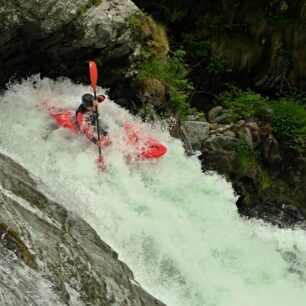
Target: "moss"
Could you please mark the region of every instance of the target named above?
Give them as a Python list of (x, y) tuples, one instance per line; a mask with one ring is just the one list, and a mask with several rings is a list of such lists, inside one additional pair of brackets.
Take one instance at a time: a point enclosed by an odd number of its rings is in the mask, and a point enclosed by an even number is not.
[(129, 22), (133, 28), (134, 32), (134, 36), (136, 40), (140, 42), (142, 46), (142, 56), (146, 59), (150, 59), (156, 57), (162, 57), (167, 55), (169, 51), (169, 44), (165, 28), (164, 26), (155, 22), (150, 16), (144, 15), (134, 15), (129, 18)]
[(256, 176), (256, 175), (258, 171), (258, 166), (259, 160), (258, 153), (250, 148), (249, 147), (244, 139), (240, 139), (240, 141), (236, 151), (237, 151), (239, 157), (240, 163), (240, 172), (243, 173), (247, 172), (252, 174), (252, 176)]
[(183, 113), (186, 107), (185, 103), (191, 86), (187, 79), (187, 75), (188, 71), (183, 59), (185, 53), (181, 50), (174, 51), (169, 57), (169, 45), (167, 37), (166, 30), (164, 26), (155, 22), (150, 16), (142, 14), (129, 17), (129, 22), (132, 26), (135, 40), (141, 44), (141, 58), (138, 65), (138, 76), (136, 81), (144, 93), (148, 93), (160, 98), (162, 100), (169, 98), (171, 108), (178, 114)]
[(141, 63), (138, 68), (139, 69), (138, 80), (143, 81), (150, 79), (156, 79), (162, 82), (166, 89), (170, 104), (171, 108), (178, 114), (184, 114), (187, 108), (186, 101), (188, 93), (192, 87), (188, 81), (187, 76), (188, 71), (185, 64), (183, 62), (183, 57), (185, 53), (181, 50), (178, 50), (172, 54), (172, 57), (164, 58), (160, 58), (160, 57), (145, 61)]
[(261, 171), (260, 172), (259, 177), (258, 177), (260, 185), (260, 188), (264, 190), (265, 189), (271, 188), (273, 184), (274, 179), (265, 171), (263, 170)]
[(252, 196), (250, 194), (246, 194), (244, 199), (244, 203), (248, 205), (252, 204), (253, 203)]
[(144, 80), (143, 81), (143, 87), (148, 93), (156, 96), (163, 97), (165, 96), (165, 87), (162, 82), (157, 79), (152, 77), (149, 77)]
[(10, 250), (14, 252), (23, 262), (31, 268), (37, 270), (37, 267), (38, 268), (33, 255), (30, 253), (27, 247), (16, 232), (9, 228), (6, 224), (2, 223), (0, 223), (0, 235), (1, 241), (4, 245), (6, 247)]

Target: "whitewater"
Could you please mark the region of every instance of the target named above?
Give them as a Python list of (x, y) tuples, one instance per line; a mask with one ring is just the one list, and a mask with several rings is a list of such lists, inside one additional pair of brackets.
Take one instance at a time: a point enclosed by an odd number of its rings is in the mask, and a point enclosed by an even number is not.
[[(167, 124), (163, 122), (156, 124), (144, 123), (107, 98), (99, 108), (102, 121), (109, 126), (109, 134), (114, 143), (103, 151), (107, 167), (105, 172), (98, 171), (96, 166), (97, 148), (84, 137), (72, 133), (55, 125), (53, 120), (40, 106), (43, 101), (55, 107), (76, 109), (80, 103), (80, 97), (91, 90), (90, 86), (76, 84), (67, 79), (51, 80), (37, 75), (17, 84), (10, 84), (0, 97), (0, 151), (12, 157), (32, 173), (39, 182), (39, 188), (55, 200), (84, 218), (119, 255), (119, 259), (125, 262), (132, 270), (139, 284), (157, 298), (171, 306), (289, 306), (305, 306), (306, 297), (306, 233), (299, 229), (279, 229), (259, 221), (249, 221), (239, 217), (235, 204), (235, 195), (229, 182), (215, 173), (202, 173), (200, 163), (196, 156), (186, 157), (181, 141), (171, 137), (167, 131)], [(141, 134), (153, 136), (168, 147), (168, 153), (157, 161), (126, 162), (125, 156), (134, 150), (126, 144), (121, 122), (131, 122)], [(105, 92), (102, 88), (98, 88), (99, 95)]]

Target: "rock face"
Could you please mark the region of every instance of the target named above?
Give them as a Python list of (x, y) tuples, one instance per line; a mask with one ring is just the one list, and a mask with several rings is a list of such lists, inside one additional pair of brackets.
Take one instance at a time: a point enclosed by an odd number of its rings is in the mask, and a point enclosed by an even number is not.
[(0, 87), (4, 86), (11, 77), (22, 77), (36, 73), (41, 73), (50, 77), (66, 76), (78, 81), (89, 82), (87, 61), (91, 59), (96, 60), (100, 69), (100, 77), (98, 82), (104, 86), (109, 87), (128, 81), (129, 75), (133, 69), (133, 62), (136, 55), (137, 44), (133, 42), (131, 26), (129, 20), (134, 15), (140, 12), (131, 0), (53, 0), (47, 1), (35, 0), (23, 1), (19, 0), (13, 1), (1, 0), (0, 11), (0, 64), (1, 68), (0, 75)]
[(225, 136), (214, 136), (202, 143), (202, 153), (200, 157), (204, 170), (214, 170), (220, 173), (226, 173), (232, 175), (236, 172), (239, 165), (239, 158), (237, 154), (236, 149), (238, 145), (238, 141), (236, 138)]
[(36, 182), (25, 169), (6, 156), (0, 154), (0, 305), (134, 305), (164, 305), (146, 292), (137, 284), (130, 269), (123, 263), (118, 260), (118, 256), (107, 244), (103, 242), (93, 229), (83, 220), (49, 199), (37, 189)]
[(183, 124), (184, 127), (186, 132), (186, 135), (191, 145), (193, 150), (199, 150), (200, 148), (200, 144), (201, 142), (206, 140), (209, 136), (209, 125), (207, 122), (195, 121), (184, 121)]
[[(239, 214), (252, 218), (259, 218), (279, 226), (293, 226), (298, 224), (305, 226), (306, 210), (306, 158), (298, 156), (292, 152), (285, 151), (279, 144), (273, 134), (271, 126), (268, 122), (262, 122), (256, 118), (235, 122), (231, 119), (228, 111), (219, 105), (209, 110), (207, 116), (209, 123), (187, 121), (188, 130), (184, 121), (183, 128), (188, 131), (185, 142), (190, 142), (193, 148), (200, 148), (202, 165), (203, 170), (213, 170), (225, 176), (233, 182), (233, 186), (239, 198), (237, 204)], [(190, 127), (202, 126), (204, 123), (207, 129), (195, 129)]]

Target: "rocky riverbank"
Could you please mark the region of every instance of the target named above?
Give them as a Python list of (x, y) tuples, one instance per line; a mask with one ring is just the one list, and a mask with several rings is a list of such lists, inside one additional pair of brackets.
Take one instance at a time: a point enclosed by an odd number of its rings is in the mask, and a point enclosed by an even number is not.
[(243, 216), (259, 218), (282, 227), (284, 226), (305, 225), (306, 209), (306, 158), (286, 149), (280, 145), (273, 134), (270, 121), (262, 121), (257, 118), (234, 121), (229, 111), (221, 106), (216, 106), (207, 113), (207, 119), (197, 120), (195, 116), (190, 116), (189, 120), (183, 122), (183, 131), (192, 149), (201, 151), (200, 157), (204, 171), (212, 170), (216, 171), (231, 181), (236, 192), (239, 197), (237, 203), (238, 210)]

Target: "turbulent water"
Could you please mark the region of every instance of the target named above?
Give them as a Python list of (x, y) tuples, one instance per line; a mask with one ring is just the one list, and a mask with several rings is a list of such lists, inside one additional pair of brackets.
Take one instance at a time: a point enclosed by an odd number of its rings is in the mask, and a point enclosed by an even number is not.
[[(42, 189), (65, 206), (81, 215), (119, 255), (120, 259), (127, 263), (133, 271), (136, 279), (145, 289), (168, 305), (177, 306), (226, 306), (246, 305), (251, 306), (301, 306), (306, 304), (306, 233), (300, 230), (283, 230), (258, 222), (245, 221), (238, 216), (235, 205), (235, 199), (231, 185), (215, 173), (203, 174), (197, 157), (186, 157), (181, 142), (171, 138), (162, 124), (155, 126), (144, 124), (107, 99), (100, 108), (101, 118), (109, 127), (109, 134), (113, 141), (112, 146), (104, 150), (107, 167), (107, 172), (98, 172), (96, 166), (97, 148), (84, 137), (72, 134), (66, 130), (55, 126), (53, 120), (40, 106), (44, 101), (53, 106), (61, 106), (74, 109), (78, 107), (81, 95), (90, 91), (90, 87), (74, 84), (67, 80), (53, 81), (36, 76), (31, 79), (10, 87), (0, 98), (0, 150), (11, 156), (32, 172), (41, 182)], [(133, 153), (133, 149), (127, 145), (121, 123), (131, 121), (141, 134), (154, 136), (168, 147), (168, 154), (155, 162), (126, 162), (125, 155)]]

